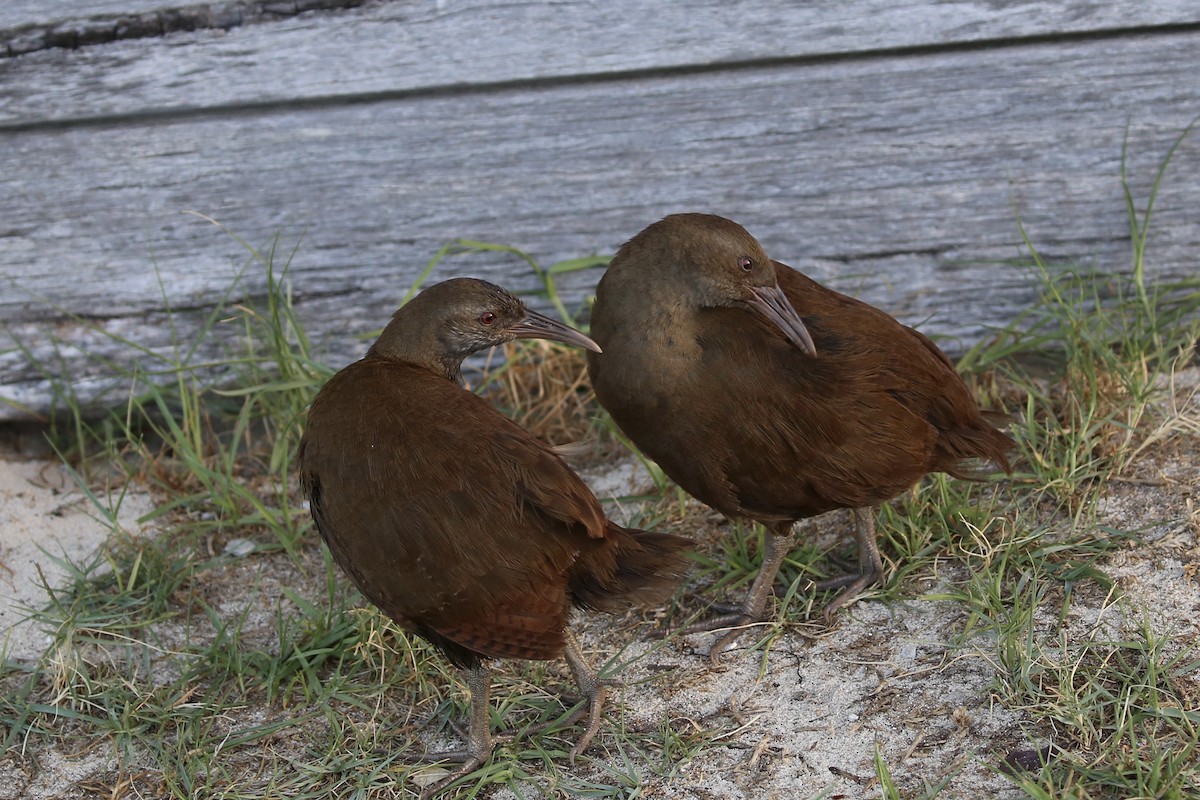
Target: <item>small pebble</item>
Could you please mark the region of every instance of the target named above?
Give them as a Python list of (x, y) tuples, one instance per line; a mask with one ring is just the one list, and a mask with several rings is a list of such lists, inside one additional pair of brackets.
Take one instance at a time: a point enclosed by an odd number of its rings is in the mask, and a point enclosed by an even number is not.
[(244, 557), (253, 552), (256, 548), (255, 543), (251, 540), (244, 538), (236, 538), (228, 541), (223, 549), (224, 554), (230, 555), (236, 557)]

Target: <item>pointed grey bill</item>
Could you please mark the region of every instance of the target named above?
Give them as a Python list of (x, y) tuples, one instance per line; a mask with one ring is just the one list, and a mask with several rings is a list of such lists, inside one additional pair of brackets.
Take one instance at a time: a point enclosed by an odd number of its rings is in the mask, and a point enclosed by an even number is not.
[(747, 303), (750, 308), (773, 324), (793, 343), (804, 352), (812, 357), (816, 355), (815, 345), (805, 325), (784, 293), (777, 285), (752, 288), (753, 298)]
[(577, 330), (563, 323), (535, 311), (527, 309), (525, 318), (509, 329), (515, 338), (537, 338), (557, 341), (572, 345), (578, 346), (597, 353), (603, 352), (599, 345), (589, 337)]

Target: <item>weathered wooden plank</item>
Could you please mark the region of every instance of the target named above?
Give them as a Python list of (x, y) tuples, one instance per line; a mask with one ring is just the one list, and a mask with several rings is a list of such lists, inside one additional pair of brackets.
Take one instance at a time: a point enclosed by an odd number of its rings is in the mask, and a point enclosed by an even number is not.
[(1033, 0), (1016, 4), (974, 0), (871, 0), (830, 4), (704, 1), (655, 5), (651, 12), (638, 4), (493, 0), (448, 3), (425, 0), (287, 19), (275, 23), (120, 42), (73, 51), (49, 50), (0, 61), (0, 124), (23, 125), (44, 121), (348, 98), (429, 90), (433, 87), (496, 84), (787, 59), (795, 59), (1162, 26), (1200, 25), (1200, 5), (1193, 0), (1151, 0), (1130, 5), (1096, 0)]
[(98, 7), (114, 10), (77, 17), (65, 16), (75, 12), (67, 9), (43, 8), (37, 17), (40, 21), (9, 28), (0, 27), (0, 58), (18, 56), (43, 50), (63, 49), (73, 50), (120, 41), (163, 37), (173, 34), (203, 30), (227, 30), (245, 25), (274, 21), (315, 11), (341, 10), (361, 5), (368, 0), (229, 0), (177, 7), (163, 7), (162, 2), (154, 3), (133, 0), (124, 7), (112, 3), (88, 4), (76, 13), (85, 13)]
[(115, 16), (153, 11), (173, 5), (185, 5), (181, 3), (173, 3), (168, 0), (6, 0), (0, 7), (0, 30), (8, 30), (31, 25), (52, 24), (58, 21), (83, 19), (95, 16)]
[[(254, 243), (265, 242), (276, 230), (305, 238), (292, 270), (310, 325), (342, 354), (362, 347), (348, 336), (379, 325), (418, 270), (443, 241), (461, 235), (525, 247), (545, 262), (612, 249), (645, 224), (672, 210), (710, 210), (744, 221), (774, 255), (915, 322), (929, 316), (925, 329), (971, 342), (989, 325), (1006, 323), (1029, 296), (1021, 276), (994, 263), (1020, 253), (1015, 211), (1048, 257), (1117, 270), (1128, 263), (1129, 242), (1118, 176), (1121, 141), (1128, 120), (1135, 195), (1145, 197), (1159, 156), (1200, 110), (1200, 51), (1196, 35), (1166, 35), (963, 53), (959, 52), (558, 86), (252, 115), (215, 116), (153, 124), (5, 133), (0, 148), (0, 273), (17, 277), (2, 289), (0, 317), (44, 358), (53, 334), (67, 343), (61, 359), (81, 379), (107, 371), (81, 348), (112, 352), (101, 339), (65, 322), (46, 322), (49, 302), (75, 312), (116, 317), (106, 323), (137, 339), (162, 345), (166, 327), (146, 313), (161, 306), (154, 276), (156, 267), (177, 306), (205, 308), (245, 257), (238, 244), (182, 211), (193, 208), (220, 219)], [(1181, 146), (1157, 204), (1148, 267), (1158, 277), (1193, 275), (1200, 242), (1200, 141)], [(0, 392), (38, 405), (46, 387), (19, 354), (0, 356)], [(468, 271), (527, 289), (534, 281), (510, 260), (494, 257), (450, 263), (437, 277)], [(589, 273), (565, 284), (570, 301), (577, 302), (598, 277)]]

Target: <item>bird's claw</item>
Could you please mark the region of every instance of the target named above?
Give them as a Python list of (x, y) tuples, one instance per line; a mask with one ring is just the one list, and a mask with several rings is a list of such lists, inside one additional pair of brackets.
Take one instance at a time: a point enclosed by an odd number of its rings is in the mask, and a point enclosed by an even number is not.
[(610, 682), (606, 679), (598, 679), (595, 683), (587, 703), (588, 725), (584, 733), (576, 742), (569, 754), (569, 764), (574, 765), (575, 758), (585, 752), (599, 730), (602, 719), (602, 706), (607, 694), (607, 689)]
[(708, 654), (711, 665), (716, 668), (720, 663), (720, 656), (735, 643), (738, 638), (745, 632), (746, 628), (760, 621), (744, 613), (734, 616), (727, 623), (716, 627), (730, 628), (715, 638), (711, 643)]
[(837, 595), (826, 604), (823, 614), (824, 621), (828, 625), (832, 624), (838, 612), (842, 609), (854, 603), (867, 588), (881, 582), (883, 576), (873, 571), (861, 574), (851, 574), (823, 580), (813, 583), (813, 590), (818, 591), (825, 591), (840, 589)]
[(484, 764), (493, 751), (490, 745), (481, 752), (469, 750), (449, 751), (400, 756), (403, 762), (413, 764), (430, 764), (444, 761), (461, 762), (460, 766), (434, 782), (422, 788), (419, 794), (420, 800), (428, 800), (461, 778), (473, 772)]

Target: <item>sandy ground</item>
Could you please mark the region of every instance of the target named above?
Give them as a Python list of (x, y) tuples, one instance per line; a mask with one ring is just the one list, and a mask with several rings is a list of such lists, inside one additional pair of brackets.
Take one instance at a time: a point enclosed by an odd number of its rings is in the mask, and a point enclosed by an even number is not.
[[(22, 660), (37, 660), (50, 642), (48, 634), (26, 621), (28, 608), (46, 605), (47, 589), (62, 586), (68, 575), (68, 564), (84, 565), (94, 558), (113, 528), (88, 496), (79, 489), (70, 472), (59, 463), (43, 460), (12, 460), (0, 452), (0, 629), (6, 658)], [(153, 509), (153, 502), (147, 493), (131, 492), (118, 499), (102, 498), (106, 505), (118, 508), (117, 521), (130, 533), (141, 530), (136, 520)]]
[[(682, 736), (701, 731), (720, 731), (718, 741), (676, 767), (670, 777), (650, 779), (643, 796), (704, 800), (744, 798), (878, 797), (873, 758), (878, 748), (900, 786), (911, 791), (949, 779), (943, 797), (1023, 797), (997, 768), (1006, 755), (1048, 742), (1021, 711), (1003, 708), (994, 693), (996, 649), (987, 636), (960, 641), (967, 614), (960, 604), (929, 599), (940, 587), (964, 578), (953, 564), (925, 584), (908, 589), (909, 601), (887, 604), (867, 599), (850, 608), (831, 629), (817, 624), (790, 630), (776, 640), (764, 664), (762, 651), (733, 650), (714, 671), (704, 656), (708, 634), (662, 643), (641, 636), (624, 653), (625, 660), (644, 654), (625, 669), (605, 723), (650, 732), (668, 724)], [(1097, 587), (1079, 589), (1067, 625), (1072, 637), (1130, 634), (1143, 619), (1181, 647), (1200, 642), (1200, 400), (1184, 393), (1194, 427), (1147, 450), (1123, 479), (1112, 482), (1099, 510), (1098, 524), (1138, 531), (1140, 540), (1100, 564), (1125, 594), (1120, 603)], [(109, 528), (63, 468), (48, 461), (0, 460), (0, 621), (9, 659), (37, 659), (48, 640), (46, 632), (23, 622), (26, 607), (46, 602), (42, 581), (57, 586), (67, 575), (57, 559), (85, 562), (102, 543)], [(103, 752), (65, 754), (50, 748), (41, 755), (37, 776), (22, 784), (0, 779), (0, 797), (61, 798), (91, 796), (80, 787), (102, 784), (115, 765)], [(618, 651), (629, 639), (629, 629), (597, 615), (579, 625), (585, 648), (601, 655)], [(622, 757), (603, 730), (592, 753), (578, 767), (580, 774), (604, 778), (604, 765), (620, 770)], [(620, 494), (640, 481), (636, 468), (627, 465), (590, 478), (600, 495)], [(153, 508), (149, 496), (131, 493), (121, 501), (119, 519), (128, 531), (137, 531), (137, 518)], [(835, 536), (849, 521), (831, 514), (813, 522), (809, 535)], [(710, 535), (716, 535), (720, 519), (710, 514)]]

